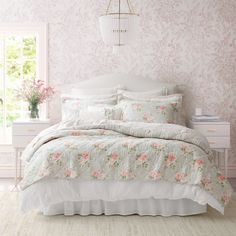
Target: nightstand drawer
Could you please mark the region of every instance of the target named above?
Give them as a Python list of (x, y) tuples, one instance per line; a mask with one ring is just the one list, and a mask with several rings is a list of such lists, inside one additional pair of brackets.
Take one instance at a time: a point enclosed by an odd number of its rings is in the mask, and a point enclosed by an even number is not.
[(198, 124), (200, 125), (195, 124), (194, 127), (194, 129), (198, 131), (203, 134), (203, 135), (208, 137), (213, 136), (213, 137), (222, 136), (230, 136), (230, 125), (216, 125), (214, 124), (210, 125), (206, 125)]
[(228, 137), (207, 137), (207, 139), (211, 148), (230, 148), (230, 138)]
[(17, 135), (13, 135), (12, 138), (12, 143), (14, 147), (25, 147), (32, 141), (35, 136), (29, 136)]
[(49, 125), (47, 123), (43, 124), (41, 123), (40, 125), (39, 123), (33, 124), (14, 124), (13, 122), (13, 135), (34, 135), (34, 136), (36, 135), (43, 130), (49, 127)]

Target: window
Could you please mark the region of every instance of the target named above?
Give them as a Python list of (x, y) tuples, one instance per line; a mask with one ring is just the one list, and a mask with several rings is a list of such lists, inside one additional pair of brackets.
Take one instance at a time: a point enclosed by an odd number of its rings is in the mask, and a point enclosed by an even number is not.
[[(16, 24), (0, 24), (0, 143), (11, 143), (11, 132), (12, 122), (18, 119), (25, 119), (28, 114), (28, 107), (26, 103), (16, 98), (15, 93), (15, 89), (21, 84), (22, 80), (36, 80), (40, 79), (47, 82), (47, 26), (44, 24), (38, 24), (36, 25), (32, 24), (28, 25)], [(44, 108), (40, 117), (47, 117), (46, 108)]]

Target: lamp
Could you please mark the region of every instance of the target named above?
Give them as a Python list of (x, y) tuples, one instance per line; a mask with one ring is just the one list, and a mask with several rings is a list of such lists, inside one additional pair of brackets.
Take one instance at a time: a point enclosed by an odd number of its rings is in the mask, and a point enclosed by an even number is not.
[(137, 24), (138, 26), (138, 14), (136, 14), (131, 4), (130, 0), (126, 0), (129, 12), (121, 12), (121, 0), (118, 0), (118, 12), (110, 12), (110, 8), (111, 6), (112, 0), (110, 0), (107, 8), (105, 14), (101, 15), (99, 18), (100, 28), (103, 40), (107, 45), (113, 46), (113, 53), (115, 53), (119, 52), (121, 48), (134, 42), (136, 38), (138, 29)]

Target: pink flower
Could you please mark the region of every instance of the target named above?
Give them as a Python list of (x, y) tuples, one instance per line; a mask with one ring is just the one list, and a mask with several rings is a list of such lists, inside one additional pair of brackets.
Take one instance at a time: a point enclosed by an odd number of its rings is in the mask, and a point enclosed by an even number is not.
[(57, 161), (58, 160), (60, 159), (61, 155), (61, 153), (57, 152), (56, 152), (52, 154), (52, 158)]
[(111, 166), (112, 166), (116, 163), (118, 163), (118, 161), (119, 157), (117, 153), (113, 152), (111, 155), (110, 161), (109, 161)]
[(151, 146), (152, 148), (157, 149), (160, 147), (160, 144), (156, 143), (152, 143)]
[(174, 153), (169, 153), (167, 159), (167, 166), (169, 166), (175, 162), (176, 158), (173, 154)]
[(162, 112), (163, 111), (166, 109), (166, 106), (159, 106), (159, 108)]
[(103, 175), (102, 171), (98, 170), (99, 171), (93, 171), (92, 173), (92, 177), (96, 179), (104, 179), (104, 173)]
[(225, 180), (226, 180), (225, 176), (221, 175), (219, 175), (218, 178), (218, 182), (222, 184), (224, 184)]
[(84, 160), (88, 160), (89, 158), (89, 153), (85, 152), (82, 154), (82, 159)]
[(71, 177), (72, 171), (68, 169), (68, 170), (65, 171), (65, 177)]
[(147, 156), (146, 154), (141, 154), (138, 159), (138, 161), (142, 164), (146, 162), (148, 157)]
[(82, 165), (88, 162), (90, 157), (89, 154), (90, 153), (85, 152), (83, 154), (82, 152), (82, 157), (80, 161), (80, 165), (81, 163)]
[(130, 179), (134, 178), (134, 177), (133, 173), (129, 170), (126, 170), (122, 171), (120, 175), (121, 175), (123, 179)]
[(209, 178), (205, 177), (201, 180), (201, 182), (205, 189), (208, 189), (206, 190), (210, 189), (209, 184), (211, 183)]
[(183, 182), (186, 175), (183, 173), (178, 172), (177, 174), (176, 172), (175, 179), (178, 183), (179, 182)]
[(113, 152), (111, 156), (111, 158), (114, 162), (115, 161), (118, 159), (118, 155), (117, 154)]
[(76, 172), (75, 171), (71, 169), (67, 169), (64, 174), (65, 177), (74, 178), (77, 176), (78, 176)]
[(22, 86), (17, 90), (16, 91), (16, 95), (17, 97), (26, 101), (31, 104), (33, 103), (38, 104), (45, 102), (48, 99), (54, 94), (54, 91), (52, 87), (47, 87), (45, 86), (45, 82), (41, 80), (35, 81), (33, 79), (31, 80), (25, 80), (22, 82)]
[(202, 168), (204, 163), (204, 160), (200, 159), (196, 160), (195, 159), (195, 164), (194, 164), (196, 168)]
[(228, 195), (226, 194), (224, 194), (221, 199), (224, 204), (227, 205), (229, 203), (230, 199)]
[(153, 171), (149, 172), (149, 177), (155, 180), (157, 180), (161, 179), (161, 175), (159, 171)]

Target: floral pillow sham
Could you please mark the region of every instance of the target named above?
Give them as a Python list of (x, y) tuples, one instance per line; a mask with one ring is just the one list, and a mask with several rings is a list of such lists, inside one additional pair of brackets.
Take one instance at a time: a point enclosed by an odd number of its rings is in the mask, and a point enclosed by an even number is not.
[(176, 124), (178, 123), (177, 119), (176, 119), (178, 115), (177, 115), (181, 108), (182, 104), (182, 95), (178, 95), (176, 96), (172, 96), (172, 99), (168, 96), (164, 98), (159, 99), (155, 99), (147, 101), (131, 100), (125, 100), (120, 101), (119, 106), (121, 110), (121, 119), (124, 121), (136, 121), (152, 123), (169, 123)]

